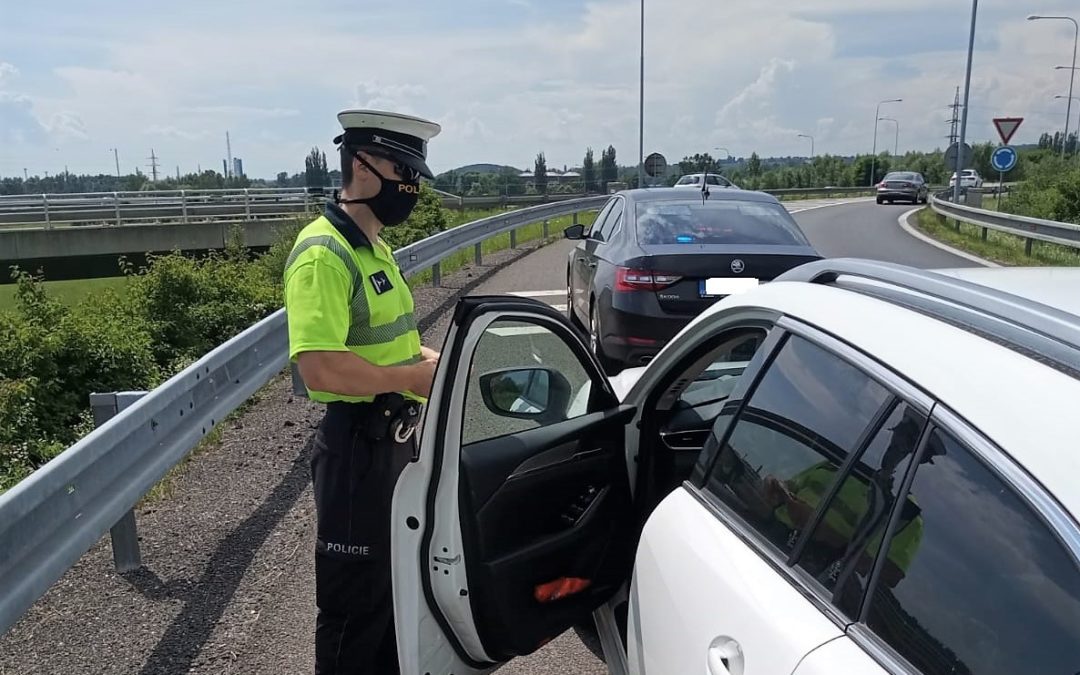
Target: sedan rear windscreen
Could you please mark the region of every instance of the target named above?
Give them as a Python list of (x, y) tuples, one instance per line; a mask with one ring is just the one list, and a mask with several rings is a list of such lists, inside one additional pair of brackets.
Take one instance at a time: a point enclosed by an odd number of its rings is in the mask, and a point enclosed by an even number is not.
[(636, 210), (636, 227), (638, 240), (641, 245), (694, 244), (721, 245), (764, 245), (809, 246), (808, 242), (782, 206), (770, 203), (727, 200), (710, 202), (672, 202), (638, 203)]

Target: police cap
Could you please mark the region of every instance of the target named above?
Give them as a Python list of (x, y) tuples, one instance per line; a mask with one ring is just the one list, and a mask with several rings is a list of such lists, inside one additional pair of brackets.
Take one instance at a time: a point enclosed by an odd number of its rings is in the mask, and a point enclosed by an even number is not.
[(334, 139), (334, 143), (357, 147), (368, 146), (384, 150), (388, 155), (427, 178), (432, 179), (434, 175), (426, 163), (427, 142), (442, 130), (439, 124), (420, 118), (402, 114), (371, 110), (360, 110), (353, 109), (341, 111), (337, 116), (344, 132)]

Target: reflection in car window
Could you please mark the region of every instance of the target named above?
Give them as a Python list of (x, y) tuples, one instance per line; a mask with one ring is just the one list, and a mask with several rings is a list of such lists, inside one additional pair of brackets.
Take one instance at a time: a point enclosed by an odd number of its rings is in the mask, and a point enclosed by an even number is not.
[[(924, 673), (977, 673), (981, 675), (1015, 675), (1019, 673), (1073, 674), (1080, 669), (1080, 570), (1049, 529), (1009, 487), (953, 438), (935, 429), (927, 449), (931, 456), (917, 467), (910, 498), (917, 506), (923, 529), (916, 550), (902, 554), (912, 559), (905, 570), (885, 568), (871, 600), (868, 623), (872, 630)], [(907, 546), (894, 540), (889, 547)]]
[(724, 342), (710, 356), (712, 362), (683, 389), (678, 400), (687, 407), (691, 407), (721, 400), (730, 395), (743, 371), (763, 342), (767, 333), (762, 330), (750, 332), (741, 331), (733, 338)]
[(738, 419), (714, 466), (707, 487), (747, 520), (756, 530), (784, 552), (790, 552), (834, 481), (838, 470), (890, 397), (887, 391), (856, 368), (804, 339), (792, 336), (769, 367)]
[[(490, 324), (481, 337), (474, 351), (468, 374), (461, 443), (466, 445), (570, 419), (587, 413), (588, 394), (591, 384), (590, 376), (576, 354), (561, 336), (545, 326), (501, 317)], [(501, 409), (518, 412), (543, 411), (543, 414), (523, 419), (498, 414), (487, 407), (480, 390), (480, 377), (500, 370), (548, 368), (565, 378), (569, 385), (569, 395), (561, 410), (544, 399), (553, 388), (548, 376), (507, 378), (500, 390), (494, 393)]]
[[(829, 503), (822, 518), (809, 537), (797, 563), (830, 591), (840, 585), (845, 593), (837, 594), (837, 603), (853, 617), (857, 617), (860, 601), (891, 512), (897, 503), (897, 496), (925, 422), (925, 416), (902, 403), (896, 406), (846, 475), (838, 490)], [(909, 500), (903, 504), (900, 524), (890, 550), (890, 563), (906, 570), (920, 538), (921, 524), (916, 505)]]
[(788, 213), (783, 207), (776, 203), (718, 199), (704, 203), (699, 200), (651, 202), (638, 205), (636, 226), (639, 244), (648, 245), (687, 244), (711, 244), (715, 245), (746, 244), (804, 246), (809, 244)]
[(899, 172), (887, 174), (884, 180), (889, 181), (893, 180), (898, 181), (915, 181), (917, 177), (915, 173)]
[(611, 240), (611, 236), (622, 217), (624, 206), (623, 199), (618, 199), (609, 213), (600, 231), (600, 235), (603, 241), (607, 242)]

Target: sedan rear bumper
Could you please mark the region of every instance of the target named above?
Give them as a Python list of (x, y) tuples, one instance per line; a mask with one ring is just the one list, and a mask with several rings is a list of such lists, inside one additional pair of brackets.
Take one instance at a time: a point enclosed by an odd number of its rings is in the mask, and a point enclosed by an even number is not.
[(599, 301), (600, 342), (605, 355), (610, 359), (628, 366), (639, 366), (647, 363), (695, 317), (691, 314), (683, 315), (666, 312), (660, 307), (654, 293), (642, 291), (614, 293)]

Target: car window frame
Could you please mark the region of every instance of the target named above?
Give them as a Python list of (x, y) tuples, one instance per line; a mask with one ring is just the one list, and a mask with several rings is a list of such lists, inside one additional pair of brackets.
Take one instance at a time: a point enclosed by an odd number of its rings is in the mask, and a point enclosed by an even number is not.
[[(612, 207), (605, 216), (605, 221), (598, 232), (598, 236), (596, 240), (602, 242), (611, 242), (617, 226), (621, 229), (621, 222), (626, 210), (626, 203), (624, 198), (620, 197), (616, 197), (613, 201)], [(607, 229), (610, 221), (611, 228)]]
[[(935, 428), (953, 436), (1020, 498), (1052, 533), (1068, 555), (1080, 567), (1080, 525), (1065, 508), (1011, 457), (945, 405), (933, 398), (904, 377), (860, 350), (790, 316), (781, 316), (760, 349), (730, 399), (738, 398), (738, 410), (729, 417), (719, 445), (726, 441), (742, 411), (790, 335), (797, 335), (836, 355), (875, 379), (892, 392), (893, 405), (908, 405), (926, 417), (916, 451), (916, 460), (923, 452)], [(858, 617), (853, 620), (832, 603), (832, 594), (797, 565), (803, 541), (788, 554), (783, 553), (705, 486), (715, 457), (706, 458), (703, 450), (699, 465), (704, 460), (708, 466), (703, 474), (698, 466), (683, 488), (805, 597), (872, 658), (888, 672), (906, 675), (919, 675), (919, 671), (865, 624), (870, 602), (880, 578), (878, 561), (861, 599)], [(905, 473), (897, 495), (906, 500), (918, 466), (915, 460)], [(895, 534), (892, 515), (878, 551), (887, 551)], [(814, 513), (814, 522), (819, 521), (831, 501), (824, 498)], [(880, 420), (875, 420), (870, 428), (876, 430)]]
[[(941, 402), (936, 402), (921, 436), (914, 460), (906, 474), (898, 492), (898, 500), (907, 499), (919, 465), (919, 461), (935, 430), (950, 436), (964, 448), (972, 458), (979, 462), (1034, 515), (1051, 534), (1075, 565), (1080, 569), (1080, 525), (1056, 499), (1017, 462), (1002, 449)], [(867, 625), (871, 601), (880, 579), (880, 569), (884, 564), (884, 558), (880, 558), (880, 551), (888, 551), (895, 533), (895, 522), (900, 514), (897, 510), (892, 515), (883, 537), (870, 579), (860, 603), (859, 617), (846, 630), (849, 637), (861, 648), (891, 673), (919, 675), (920, 671)]]
[[(846, 630), (854, 621), (831, 601), (833, 595), (797, 565), (798, 558), (794, 554), (801, 553), (801, 545), (785, 554), (706, 487), (721, 448), (731, 434), (746, 405), (790, 336), (797, 336), (838, 357), (876, 381), (891, 393), (890, 400), (899, 405), (907, 404), (927, 418), (931, 418), (936, 403), (932, 398), (901, 375), (854, 347), (810, 325), (786, 315), (778, 319), (775, 327), (755, 356), (756, 368), (744, 370), (743, 379), (729, 398), (738, 408), (728, 418), (712, 453), (702, 452), (691, 478), (682, 486), (752, 550), (798, 590), (841, 630)], [(861, 433), (859, 448), (876, 433), (882, 420), (877, 415)], [(815, 510), (813, 521), (819, 522), (830, 501), (824, 498)], [(933, 425), (928, 422), (923, 430), (925, 435)], [(867, 585), (867, 594), (873, 589), (872, 583)], [(851, 461), (845, 463), (845, 472), (850, 468)], [(799, 537), (801, 542), (811, 530)], [(889, 541), (883, 537), (883, 546)], [(924, 439), (920, 437), (920, 449)]]
[(607, 217), (618, 198), (612, 197), (603, 206), (592, 223), (585, 231), (583, 235), (584, 239), (589, 240), (598, 240), (593, 236), (600, 231), (606, 221)]

